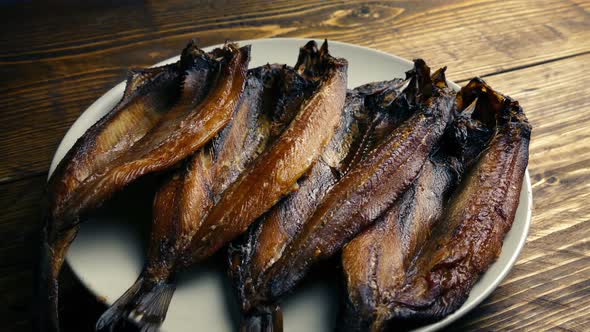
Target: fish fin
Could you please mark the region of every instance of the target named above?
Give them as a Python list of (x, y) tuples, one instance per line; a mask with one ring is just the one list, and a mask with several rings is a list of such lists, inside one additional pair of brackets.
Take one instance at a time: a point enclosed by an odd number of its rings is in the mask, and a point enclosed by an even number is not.
[(137, 306), (132, 312), (131, 314), (138, 317), (139, 325), (142, 332), (148, 332), (157, 331), (163, 322), (175, 290), (175, 284), (163, 282), (156, 285), (153, 289), (146, 293), (142, 294)]
[(96, 331), (114, 327), (121, 319), (125, 319), (130, 316), (136, 318), (137, 323), (142, 331), (157, 331), (164, 320), (176, 286), (173, 283), (166, 281), (154, 284), (149, 282), (143, 277), (139, 277), (135, 283), (100, 317), (96, 324)]
[(174, 63), (162, 66), (150, 68), (134, 68), (129, 70), (127, 74), (125, 89), (119, 105), (124, 104), (129, 101), (135, 96), (146, 92), (150, 85), (152, 83), (160, 76), (166, 73), (166, 72), (171, 73), (177, 70), (178, 64)]
[(98, 320), (95, 326), (96, 332), (105, 329), (105, 328), (114, 326), (121, 318), (125, 318), (128, 316), (129, 310), (128, 308), (133, 305), (136, 301), (135, 300), (140, 293), (143, 287), (144, 279), (143, 277), (139, 277), (136, 281), (128, 290), (105, 311)]
[[(405, 98), (410, 105), (416, 105), (427, 100), (432, 96), (433, 90), (433, 84), (430, 72), (430, 69), (423, 59), (414, 59), (414, 67), (410, 71), (406, 72), (406, 79), (410, 81), (407, 87), (402, 91)], [(440, 72), (436, 74), (439, 76)]]
[(34, 326), (33, 331), (39, 331), (56, 332), (60, 331), (58, 298), (59, 277), (65, 258), (66, 253), (78, 230), (77, 226), (71, 227), (62, 231), (57, 230), (51, 226), (53, 220), (45, 219), (45, 225), (41, 232), (41, 248), (37, 268), (35, 294), (34, 299), (35, 315), (33, 323)]
[(159, 331), (159, 325), (152, 324), (148, 324), (143, 326), (142, 327), (140, 331), (141, 332), (155, 332)]
[(258, 308), (251, 313), (244, 315), (240, 324), (240, 332), (283, 332), (283, 322), (282, 311), (278, 305), (274, 305), (272, 306)]
[(317, 44), (314, 40), (310, 40), (302, 47), (300, 49), (297, 61), (294, 68), (299, 74), (304, 74), (306, 70), (309, 70), (309, 68), (313, 62), (313, 59), (317, 58), (318, 50)]
[(445, 74), (447, 67), (445, 66), (441, 68), (440, 68), (433, 73), (431, 77), (432, 80), (435, 86), (440, 89), (443, 89), (448, 87), (446, 80), (446, 76)]

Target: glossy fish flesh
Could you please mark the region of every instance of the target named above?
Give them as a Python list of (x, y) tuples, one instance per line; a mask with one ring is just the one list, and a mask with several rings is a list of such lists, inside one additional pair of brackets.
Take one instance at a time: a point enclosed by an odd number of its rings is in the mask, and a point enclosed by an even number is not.
[[(328, 52), (327, 42), (325, 42), (317, 53), (317, 59), (313, 68), (317, 68), (317, 76), (320, 82), (313, 94), (302, 103), (301, 107), (280, 137), (259, 157), (238, 178), (224, 193), (193, 238), (191, 245), (191, 255), (186, 259), (198, 262), (208, 257), (233, 239), (246, 231), (253, 222), (276, 203), (283, 196), (294, 190), (298, 179), (306, 173), (317, 159), (332, 137), (340, 121), (345, 100), (347, 79), (347, 61), (332, 57)], [(316, 43), (312, 42), (305, 47), (317, 50)], [(299, 63), (296, 69), (301, 69)]]
[(312, 94), (317, 85), (315, 81), (304, 78), (293, 69), (283, 65), (267, 65), (249, 71), (245, 91), (233, 115), (233, 119), (209, 144), (195, 154), (187, 164), (187, 168), (182, 168), (172, 175), (170, 180), (162, 186), (154, 201), (154, 222), (146, 266), (136, 282), (98, 321), (96, 329), (101, 329), (109, 325), (113, 326), (121, 318), (132, 314), (143, 328), (156, 328), (163, 322), (174, 288), (174, 275), (177, 270), (192, 264), (185, 259), (190, 256), (190, 241), (213, 205), (221, 199), (223, 193), (254, 160), (281, 135), (301, 107), (302, 102)]
[(391, 316), (390, 307), (390, 296), (406, 284), (411, 264), (443, 216), (445, 208), (465, 169), (474, 162), (486, 146), (492, 136), (494, 127), (478, 121), (475, 117), (472, 109), (462, 111), (446, 131), (442, 141), (425, 163), (419, 176), (402, 197), (393, 204), (375, 224), (360, 234), (344, 247), (342, 254), (342, 265), (346, 287), (345, 308), (341, 316), (340, 329), (350, 331), (382, 331)]
[(433, 148), (439, 141), (447, 125), (452, 118), (455, 101), (455, 94), (447, 88), (441, 88), (433, 84), (430, 75), (430, 70), (422, 60), (417, 60), (413, 71), (408, 74), (412, 77), (408, 86), (400, 96), (399, 100), (406, 102), (416, 111), (409, 119), (389, 133), (384, 141), (376, 146), (335, 185), (284, 251), (283, 255), (274, 264), (268, 273), (274, 279), (270, 282), (268, 298), (276, 299), (294, 287), (305, 274), (313, 263), (331, 256), (363, 229), (372, 224), (411, 184), (418, 175), (423, 164)]
[[(424, 323), (441, 319), (459, 308), (466, 300), (470, 290), (483, 272), (493, 263), (500, 253), (504, 237), (511, 227), (518, 205), (523, 178), (528, 161), (528, 151), (531, 129), (521, 107), (513, 100), (498, 93), (479, 79), (474, 79), (459, 92), (458, 105), (475, 103), (474, 118), (494, 128), (493, 135), (486, 148), (467, 171), (452, 198), (443, 218), (439, 221), (409, 270), (406, 284), (387, 296), (389, 323), (403, 320)], [(463, 153), (474, 154), (472, 149), (466, 149)]]
[(169, 168), (204, 144), (230, 120), (233, 109), (242, 92), (249, 58), (249, 47), (239, 49), (233, 45), (227, 45), (223, 50), (217, 50), (215, 59), (191, 44), (184, 50), (180, 63), (133, 74), (130, 78), (122, 101), (102, 119), (85, 133), (63, 159), (50, 180), (48, 187), (48, 211), (43, 236), (39, 296), (50, 303), (41, 309), (38, 323), (40, 329), (59, 330), (57, 314), (57, 279), (67, 250), (77, 231), (80, 218), (99, 206), (115, 192), (144, 174)]
[(382, 110), (365, 107), (366, 94), (395, 94), (402, 85), (402, 80), (394, 80), (380, 85), (372, 84), (348, 92), (340, 125), (332, 139), (307, 175), (297, 181), (298, 190), (290, 194), (262, 216), (248, 233), (243, 243), (233, 245), (229, 252), (230, 272), (234, 282), (245, 318), (242, 322), (242, 331), (265, 330), (264, 324), (274, 324), (273, 330), (281, 330), (280, 308), (264, 297), (268, 292), (268, 277), (264, 275), (281, 255), (284, 249), (315, 210), (322, 199), (334, 185), (360, 158), (372, 138), (375, 125), (375, 113)]
[(249, 71), (245, 90), (240, 101), (233, 114), (233, 120), (209, 143), (181, 164), (180, 168), (172, 173), (160, 188), (154, 200), (152, 229), (146, 264), (140, 276), (133, 286), (104, 313), (97, 323), (97, 330), (114, 325), (122, 318), (132, 315), (145, 327), (157, 327), (162, 323), (174, 291), (174, 275), (178, 267), (178, 260), (190, 243), (192, 237), (220, 194), (235, 180), (241, 171), (251, 163), (269, 143), (271, 104), (270, 100), (276, 97), (272, 94), (284, 68), (274, 65), (261, 67)]

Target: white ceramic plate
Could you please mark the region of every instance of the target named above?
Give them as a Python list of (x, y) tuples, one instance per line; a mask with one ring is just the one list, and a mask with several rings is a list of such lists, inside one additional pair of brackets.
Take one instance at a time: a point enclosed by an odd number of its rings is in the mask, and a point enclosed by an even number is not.
[[(141, 200), (142, 189), (137, 189), (128, 195), (138, 195), (136, 201), (119, 206), (115, 204), (84, 224), (67, 257), (69, 263), (81, 280), (90, 290), (110, 304), (120, 296), (135, 280), (143, 264), (143, 236), (145, 232), (139, 224), (149, 225), (150, 198)], [(178, 287), (169, 309), (168, 316), (161, 330), (170, 332), (193, 331), (236, 331), (239, 318), (238, 311), (224, 267), (223, 257), (219, 256), (202, 266), (180, 274)], [(285, 332), (332, 331), (337, 314), (340, 295), (338, 275), (335, 271), (324, 271), (305, 283), (283, 302)], [(501, 255), (474, 287), (466, 303), (457, 311), (440, 322), (423, 327), (416, 331), (433, 331), (444, 327), (476, 306), (496, 288), (512, 267), (525, 242), (531, 218), (532, 196), (529, 176), (527, 170), (520, 197), (520, 203), (513, 226), (505, 239)], [(371, 49), (343, 43), (330, 42), (330, 51), (335, 56), (346, 58), (349, 62), (349, 89), (373, 81), (387, 80), (396, 77), (405, 77), (404, 73), (413, 66), (410, 61)], [(53, 159), (50, 174), (67, 151), (85, 130), (107, 113), (121, 98), (125, 83), (120, 83), (92, 104), (77, 120), (64, 137)], [(299, 49), (308, 40), (298, 39), (262, 39), (239, 42), (241, 45), (252, 44), (252, 57), (250, 68), (268, 63), (283, 63), (294, 65)], [(177, 61), (176, 57), (159, 63), (160, 65)], [(458, 88), (457, 84), (451, 83), (454, 88)], [(430, 64), (436, 66), (445, 64)]]

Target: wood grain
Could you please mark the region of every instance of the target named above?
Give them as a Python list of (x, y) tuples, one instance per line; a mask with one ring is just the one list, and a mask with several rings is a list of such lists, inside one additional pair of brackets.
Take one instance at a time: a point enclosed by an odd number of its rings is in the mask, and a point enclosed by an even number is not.
[[(27, 10), (19, 7), (3, 12), (9, 24), (20, 28), (19, 18), (24, 14), (33, 17), (26, 28), (4, 30), (12, 35), (0, 39), (0, 74), (5, 81), (0, 91), (0, 108), (7, 111), (0, 113), (0, 141), (7, 142), (0, 147), (0, 183), (47, 171), (50, 159), (66, 129), (92, 101), (123, 79), (127, 68), (149, 65), (177, 54), (188, 39), (195, 38), (203, 45), (217, 44), (227, 39), (243, 39), (287, 36), (328, 38), (372, 47), (408, 58), (423, 57), (434, 65), (449, 65), (449, 79), (460, 80), (583, 53), (590, 52), (590, 19), (588, 2), (538, 1), (451, 1), (447, 2), (429, 1), (416, 2), (396, 1), (301, 1), (295, 5), (286, 2), (225, 4), (217, 2), (197, 3), (174, 1), (163, 4), (131, 2), (115, 6), (107, 6), (97, 3), (89, 6), (43, 7), (30, 4)], [(59, 26), (61, 30), (47, 38), (44, 27)], [(34, 145), (19, 144), (24, 140), (35, 141)], [(224, 16), (215, 15), (222, 11)]]
[[(0, 30), (0, 156), (0, 289), (4, 305), (0, 307), (0, 317), (11, 317), (1, 325), (4, 331), (28, 331), (34, 258), (37, 244), (35, 236), (40, 220), (39, 208), (49, 162), (60, 140), (73, 121), (99, 96), (124, 78), (127, 68), (149, 65), (176, 54), (188, 39), (196, 37), (203, 46), (226, 40), (287, 36), (328, 38), (372, 47), (409, 58), (422, 57), (434, 65), (447, 65), (450, 78), (461, 82), (480, 74), (493, 86), (519, 100), (534, 127), (530, 163), (534, 200), (533, 226), (524, 251), (506, 280), (485, 302), (448, 329), (457, 331), (538, 330), (586, 331), (590, 325), (590, 119), (590, 87), (584, 80), (590, 69), (590, 1), (392, 1), (284, 1), (264, 2), (220, 1), (194, 2), (183, 0), (157, 2), (128, 0), (118, 3), (93, 0), (84, 4), (62, 1), (58, 4), (15, 3), (0, 5), (0, 18), (4, 27)], [(65, 331), (89, 331), (102, 308), (66, 269), (62, 299)]]
[(37, 245), (36, 232), (40, 218), (40, 212), (38, 207), (42, 197), (45, 179), (40, 176), (3, 185), (0, 191), (0, 206), (2, 213), (0, 220), (0, 238), (2, 242), (0, 249), (0, 289), (4, 305), (0, 306), (0, 317), (12, 317), (4, 327), (8, 330), (22, 331), (26, 328), (30, 329), (28, 322), (30, 318), (29, 307), (32, 295), (33, 279), (33, 262), (35, 258), (35, 249)]

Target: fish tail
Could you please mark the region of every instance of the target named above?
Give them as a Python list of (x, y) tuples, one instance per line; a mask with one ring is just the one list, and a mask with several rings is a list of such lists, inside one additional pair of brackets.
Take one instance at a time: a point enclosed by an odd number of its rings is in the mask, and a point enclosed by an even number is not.
[(146, 332), (157, 331), (165, 319), (168, 308), (175, 290), (175, 284), (167, 280), (155, 283), (153, 283), (141, 276), (137, 280), (98, 320), (95, 327), (97, 331), (114, 326), (122, 319), (126, 319), (130, 316), (136, 318), (136, 321), (141, 331)]
[(278, 305), (274, 305), (272, 306), (267, 306), (259, 308), (248, 314), (244, 315), (240, 324), (240, 332), (283, 332), (283, 322), (282, 311)]
[(34, 331), (48, 331), (55, 332), (59, 331), (58, 302), (58, 279), (54, 267), (57, 260), (55, 256), (55, 252), (49, 242), (47, 227), (44, 227), (41, 234), (40, 248), (38, 270), (35, 274), (36, 278), (35, 296), (33, 305), (36, 307), (34, 311)]
[(140, 299), (138, 307), (134, 310), (133, 314), (142, 316), (139, 320), (142, 332), (157, 331), (165, 319), (175, 288), (175, 284), (171, 283), (160, 283), (153, 288), (150, 292), (144, 294)]
[(39, 244), (41, 243), (38, 261), (37, 270), (35, 274), (35, 293), (33, 306), (34, 310), (34, 316), (33, 323), (34, 331), (41, 331), (56, 332), (60, 331), (59, 318), (58, 294), (59, 286), (59, 275), (63, 265), (68, 248), (76, 235), (78, 230), (77, 226), (61, 231), (55, 232), (50, 229), (51, 220), (47, 220), (41, 232)]
[(144, 278), (140, 277), (128, 290), (105, 311), (98, 320), (96, 324), (95, 329), (98, 331), (115, 324), (124, 316), (126, 317), (129, 313), (127, 308), (132, 305), (140, 292), (142, 288)]

